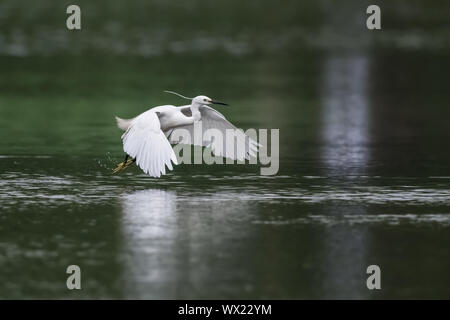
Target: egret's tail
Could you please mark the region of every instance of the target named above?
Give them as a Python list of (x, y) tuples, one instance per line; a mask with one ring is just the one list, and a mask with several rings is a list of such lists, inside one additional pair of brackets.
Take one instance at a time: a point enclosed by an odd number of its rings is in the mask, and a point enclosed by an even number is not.
[(123, 162), (119, 163), (117, 167), (113, 170), (113, 174), (118, 173), (124, 170), (132, 165), (135, 161), (130, 159), (125, 162)]
[(116, 116), (115, 118), (117, 123), (117, 126), (124, 131), (126, 131), (130, 125), (133, 119), (123, 119)]

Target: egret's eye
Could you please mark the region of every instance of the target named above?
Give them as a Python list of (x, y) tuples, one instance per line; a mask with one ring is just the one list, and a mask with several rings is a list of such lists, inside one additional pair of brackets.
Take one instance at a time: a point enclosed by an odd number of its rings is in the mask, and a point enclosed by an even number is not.
[(207, 102), (207, 99), (204, 99), (204, 102)]

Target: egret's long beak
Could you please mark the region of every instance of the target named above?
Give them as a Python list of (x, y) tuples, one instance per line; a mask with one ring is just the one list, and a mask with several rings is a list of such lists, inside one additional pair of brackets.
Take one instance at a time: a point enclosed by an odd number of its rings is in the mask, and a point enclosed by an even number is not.
[(228, 106), (228, 104), (222, 102), (211, 100), (211, 103), (214, 104)]

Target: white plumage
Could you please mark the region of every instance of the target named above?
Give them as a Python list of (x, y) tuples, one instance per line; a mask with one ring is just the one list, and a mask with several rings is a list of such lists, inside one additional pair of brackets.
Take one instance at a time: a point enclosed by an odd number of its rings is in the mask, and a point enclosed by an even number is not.
[(122, 137), (123, 141), (123, 148), (125, 153), (136, 159), (136, 164), (146, 173), (154, 177), (159, 177), (166, 172), (165, 166), (172, 170), (171, 160), (176, 166), (177, 162), (175, 154), (169, 142), (161, 129), (161, 124), (156, 112), (150, 110), (143, 113), (132, 120), (128, 128)]
[[(192, 99), (191, 105), (178, 107), (167, 105), (155, 107), (143, 113), (132, 119), (123, 119), (116, 117), (118, 127), (126, 132), (122, 136), (124, 152), (135, 160), (137, 165), (146, 173), (153, 177), (159, 177), (166, 174), (166, 165), (169, 170), (173, 170), (172, 163), (177, 165), (177, 159), (170, 143), (179, 143), (172, 138), (180, 135), (177, 130), (185, 129), (190, 135), (184, 138), (180, 143), (210, 147), (214, 155), (227, 157), (233, 159), (243, 160), (255, 156), (258, 149), (258, 143), (246, 135), (229, 122), (222, 114), (207, 105), (212, 104), (227, 105), (221, 102), (215, 101), (205, 96), (198, 96)], [(226, 149), (227, 129), (228, 131), (228, 139), (235, 139), (238, 147)], [(202, 129), (201, 135), (194, 136), (194, 128), (198, 128), (199, 124)], [(214, 130), (221, 134), (222, 141), (214, 138)], [(213, 134), (209, 135), (202, 134), (209, 130)]]
[[(197, 124), (201, 127), (201, 135), (194, 135), (194, 124), (180, 126), (174, 129), (170, 136), (172, 144), (178, 142), (172, 138), (178, 137), (177, 130), (184, 129), (190, 132), (188, 136), (189, 140), (183, 140), (182, 143), (200, 146), (209, 147), (215, 156), (219, 156), (241, 161), (245, 159), (249, 159), (250, 156), (255, 157), (258, 149), (258, 143), (245, 134), (242, 130), (237, 128), (226, 119), (221, 113), (210, 107), (204, 105), (199, 108), (201, 117)], [(183, 114), (190, 115), (191, 111), (190, 105), (178, 107)], [(229, 134), (228, 138), (234, 138), (235, 143), (231, 144), (236, 148), (227, 148), (227, 129)], [(214, 129), (219, 131), (222, 141), (213, 138), (214, 133)], [(211, 135), (203, 135), (209, 131)]]

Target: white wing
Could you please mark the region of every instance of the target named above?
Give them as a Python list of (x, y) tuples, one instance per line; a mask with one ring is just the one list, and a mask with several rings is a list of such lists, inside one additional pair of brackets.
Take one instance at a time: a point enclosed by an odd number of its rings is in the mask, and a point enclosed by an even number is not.
[(165, 135), (161, 130), (160, 122), (157, 113), (153, 110), (148, 110), (132, 120), (127, 130), (122, 136), (124, 152), (136, 159), (136, 164), (146, 173), (153, 177), (159, 177), (166, 174), (165, 166), (172, 170), (171, 160), (176, 166), (177, 162), (175, 154), (170, 144)]
[[(237, 128), (226, 119), (221, 113), (210, 107), (206, 106), (201, 106), (199, 110), (201, 114), (201, 119), (200, 121), (202, 130), (201, 135), (195, 135), (194, 130), (195, 124), (187, 125), (175, 128), (170, 134), (169, 140), (173, 143), (191, 144), (201, 146), (210, 147), (214, 155), (234, 159), (242, 160), (251, 158), (249, 156), (255, 157), (259, 144), (248, 136), (240, 129)], [(181, 142), (177, 140), (179, 136), (183, 135), (176, 131), (180, 129), (188, 130), (190, 138), (184, 138)], [(212, 136), (215, 134), (209, 129), (215, 129), (220, 132), (222, 139), (203, 134), (209, 130)], [(186, 116), (192, 116), (190, 106), (184, 106), (179, 108)], [(234, 141), (234, 145), (227, 144), (227, 129), (229, 133), (228, 142), (231, 137)]]

